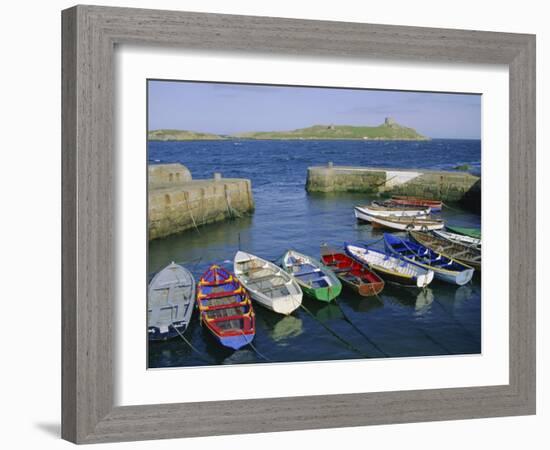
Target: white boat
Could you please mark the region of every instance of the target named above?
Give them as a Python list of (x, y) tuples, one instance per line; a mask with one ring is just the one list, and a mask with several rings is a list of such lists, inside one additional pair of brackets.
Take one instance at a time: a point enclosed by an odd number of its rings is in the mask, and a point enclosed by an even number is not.
[(474, 247), (481, 250), (481, 239), (459, 234), (441, 230), (435, 230), (433, 233), (440, 237), (454, 243), (459, 243), (465, 245)]
[(444, 226), (444, 221), (439, 219), (433, 219), (425, 217), (380, 217), (370, 216), (370, 221), (373, 228), (384, 228), (401, 231), (429, 231), (442, 229)]
[(290, 314), (301, 305), (303, 293), (300, 287), (294, 278), (276, 265), (255, 255), (242, 251), (238, 251), (234, 258), (234, 272), (239, 280), (249, 292), (253, 300), (257, 301), (261, 305), (275, 312), (286, 315)]
[(346, 244), (344, 249), (348, 255), (377, 272), (385, 281), (392, 282), (406, 286), (415, 286), (421, 288), (428, 286), (434, 278), (434, 272), (402, 260), (396, 257), (389, 255), (382, 251), (356, 245)]
[(368, 222), (371, 222), (371, 217), (422, 217), (430, 214), (430, 207), (422, 208), (394, 208), (375, 205), (365, 205), (363, 206), (355, 206), (354, 211), (355, 217), (360, 220)]
[(192, 315), (196, 289), (194, 277), (186, 268), (173, 262), (154, 276), (149, 285), (147, 302), (148, 306), (147, 319), (149, 340), (163, 340), (175, 337), (180, 333), (184, 333), (188, 326)]

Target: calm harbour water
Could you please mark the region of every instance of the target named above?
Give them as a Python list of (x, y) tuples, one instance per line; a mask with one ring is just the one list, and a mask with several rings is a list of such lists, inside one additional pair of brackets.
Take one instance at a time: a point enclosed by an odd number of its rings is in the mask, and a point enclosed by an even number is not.
[[(201, 227), (199, 232), (191, 230), (149, 243), (149, 273), (154, 273), (173, 261), (184, 264), (198, 279), (210, 264), (226, 262), (226, 267), (231, 268), (234, 254), (239, 248), (274, 261), (290, 248), (318, 257), (321, 242), (341, 247), (344, 241), (370, 241), (382, 238), (382, 233), (356, 221), (353, 214), (353, 206), (371, 200), (363, 194), (307, 194), (304, 187), (307, 167), (333, 161), (335, 165), (357, 165), (405, 168), (451, 169), (459, 164), (470, 164), (474, 173), (480, 173), (481, 145), (479, 140), (433, 140), (428, 142), (358, 141), (224, 141), (150, 142), (148, 149), (149, 164), (179, 162), (190, 168), (194, 178), (211, 178), (214, 172), (221, 172), (224, 177), (250, 178), (257, 208), (251, 216)], [(398, 287), (388, 283), (378, 298), (362, 298), (344, 289), (338, 300), (345, 316), (336, 304), (325, 304), (304, 297), (304, 305), (315, 315), (314, 319), (300, 308), (287, 318), (274, 313), (254, 303), (257, 316), (255, 348), (245, 348), (235, 352), (221, 348), (200, 325), (196, 311), (185, 336), (200, 353), (193, 352), (181, 339), (149, 344), (149, 368), (266, 362), (259, 354), (274, 362), (353, 359), (362, 357), (337, 339), (318, 322), (324, 323), (363, 354), (374, 358), (481, 353), (481, 296), (480, 275), (476, 274), (471, 284), (458, 288), (435, 280), (426, 290)], [(445, 208), (441, 215), (449, 224), (464, 226), (480, 226), (480, 216), (452, 204), (452, 209)], [(346, 317), (367, 337), (360, 333), (347, 321)], [(380, 241), (375, 247), (384, 248)]]

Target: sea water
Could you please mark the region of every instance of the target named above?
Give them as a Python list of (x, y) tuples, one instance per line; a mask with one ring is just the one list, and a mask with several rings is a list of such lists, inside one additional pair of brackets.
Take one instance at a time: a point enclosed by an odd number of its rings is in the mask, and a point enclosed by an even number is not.
[[(247, 178), (251, 180), (256, 209), (252, 215), (201, 227), (149, 242), (148, 267), (150, 277), (174, 260), (186, 266), (198, 280), (211, 263), (223, 264), (231, 270), (233, 256), (239, 248), (270, 260), (277, 260), (289, 247), (318, 258), (320, 245), (324, 243), (340, 248), (344, 242), (378, 241), (373, 247), (383, 248), (382, 233), (355, 219), (352, 206), (369, 202), (372, 198), (358, 193), (308, 194), (305, 190), (307, 167), (326, 164), (382, 167), (451, 170), (456, 166), (468, 165), (472, 173), (481, 174), (481, 144), (479, 140), (450, 140), (436, 139), (429, 141), (256, 141), (252, 140), (153, 142), (148, 143), (148, 164), (180, 162), (190, 169), (194, 179), (212, 178), (215, 171), (228, 178)], [(388, 284), (378, 297), (361, 297), (345, 289), (335, 305), (304, 298), (304, 305), (313, 315), (300, 308), (288, 317), (273, 313), (254, 302), (256, 320), (256, 337), (251, 345), (235, 352), (221, 347), (200, 324), (196, 310), (185, 336), (197, 351), (193, 350), (179, 338), (164, 342), (149, 343), (149, 368), (220, 364), (336, 360), (369, 357), (376, 358), (481, 353), (481, 297), (480, 276), (476, 273), (471, 284), (460, 287), (433, 281), (427, 289), (406, 288)], [(439, 215), (451, 225), (480, 227), (480, 216), (453, 204)], [(336, 338), (332, 331), (344, 340)]]

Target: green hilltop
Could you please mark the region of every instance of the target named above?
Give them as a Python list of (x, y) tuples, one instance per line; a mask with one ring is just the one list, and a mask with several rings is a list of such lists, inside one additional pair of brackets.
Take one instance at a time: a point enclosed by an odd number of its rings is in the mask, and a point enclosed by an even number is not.
[(236, 137), (247, 139), (311, 139), (328, 140), (332, 139), (336, 140), (340, 139), (369, 140), (429, 140), (429, 138), (422, 135), (412, 128), (406, 127), (398, 124), (390, 118), (387, 118), (383, 124), (376, 126), (323, 125), (315, 125), (310, 127), (287, 131), (255, 132), (238, 134)]
[(160, 140), (164, 141), (173, 140), (179, 141), (188, 140), (216, 140), (232, 138), (242, 139), (275, 140), (307, 139), (314, 140), (429, 140), (430, 138), (422, 135), (412, 128), (406, 127), (398, 124), (390, 118), (386, 118), (383, 124), (376, 126), (323, 125), (319, 125), (287, 131), (246, 132), (228, 136), (180, 130), (157, 130), (149, 132), (149, 140)]

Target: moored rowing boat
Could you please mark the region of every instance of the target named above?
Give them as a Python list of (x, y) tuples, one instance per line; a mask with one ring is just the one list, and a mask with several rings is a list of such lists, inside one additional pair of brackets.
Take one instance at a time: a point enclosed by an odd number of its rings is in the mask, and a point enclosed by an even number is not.
[(481, 239), (475, 238), (468, 236), (450, 232), (442, 230), (435, 230), (434, 234), (453, 243), (459, 243), (464, 245), (471, 246), (476, 248), (481, 249)]
[(354, 214), (357, 219), (369, 222), (372, 216), (379, 217), (414, 217), (427, 216), (430, 212), (430, 208), (406, 207), (395, 207), (383, 206), (375, 204), (370, 205), (356, 206), (354, 208)]
[(384, 233), (384, 241), (386, 250), (411, 263), (429, 270), (433, 270), (436, 279), (444, 282), (461, 286), (467, 283), (472, 279), (474, 272), (473, 268), (436, 252), (415, 242), (395, 236), (391, 234)]
[(321, 246), (321, 257), (323, 264), (331, 268), (342, 282), (349, 288), (362, 296), (370, 296), (377, 295), (384, 287), (384, 282), (380, 276), (361, 263), (355, 260), (342, 251), (332, 249), (325, 245)]
[(410, 196), (401, 196), (393, 195), (390, 201), (395, 204), (401, 205), (420, 206), (430, 207), (433, 212), (441, 211), (443, 204), (443, 202), (439, 200), (434, 200), (426, 199), (418, 197)]
[(443, 220), (427, 218), (425, 217), (380, 217), (370, 216), (370, 221), (374, 229), (375, 228), (384, 228), (402, 231), (409, 231), (413, 230), (418, 231), (428, 231), (441, 229), (445, 226)]
[(342, 285), (336, 275), (328, 268), (323, 266), (312, 257), (302, 254), (294, 250), (288, 250), (283, 257), (280, 265), (295, 278), (304, 293), (317, 300), (326, 302), (330, 302), (339, 295), (342, 289)]
[(478, 239), (481, 239), (481, 230), (478, 228), (466, 227), (452, 226), (446, 225), (446, 227), (449, 231), (462, 235), (467, 236)]
[(211, 333), (216, 340), (224, 346), (236, 350), (248, 344), (253, 340), (255, 333), (255, 316), (249, 296), (239, 281), (228, 271), (217, 265), (211, 265), (202, 276), (198, 284), (197, 301), (201, 322)]
[(154, 276), (149, 285), (147, 300), (147, 314), (148, 340), (167, 340), (185, 332), (191, 319), (195, 297), (195, 281), (190, 271), (182, 266), (172, 262)]
[(279, 267), (270, 262), (252, 254), (238, 250), (234, 258), (234, 272), (238, 279), (250, 293), (252, 299), (267, 308), (275, 312), (286, 315), (290, 314), (301, 305), (303, 294), (296, 280)]
[(415, 241), (424, 246), (429, 248), (434, 251), (463, 263), (476, 269), (481, 270), (481, 251), (473, 247), (458, 243), (454, 243), (431, 233), (411, 231), (410, 235)]
[(347, 254), (357, 261), (366, 265), (380, 275), (384, 280), (389, 281), (406, 286), (414, 286), (422, 288), (428, 286), (434, 278), (434, 272), (407, 262), (378, 250), (353, 244), (345, 244), (345, 250)]

